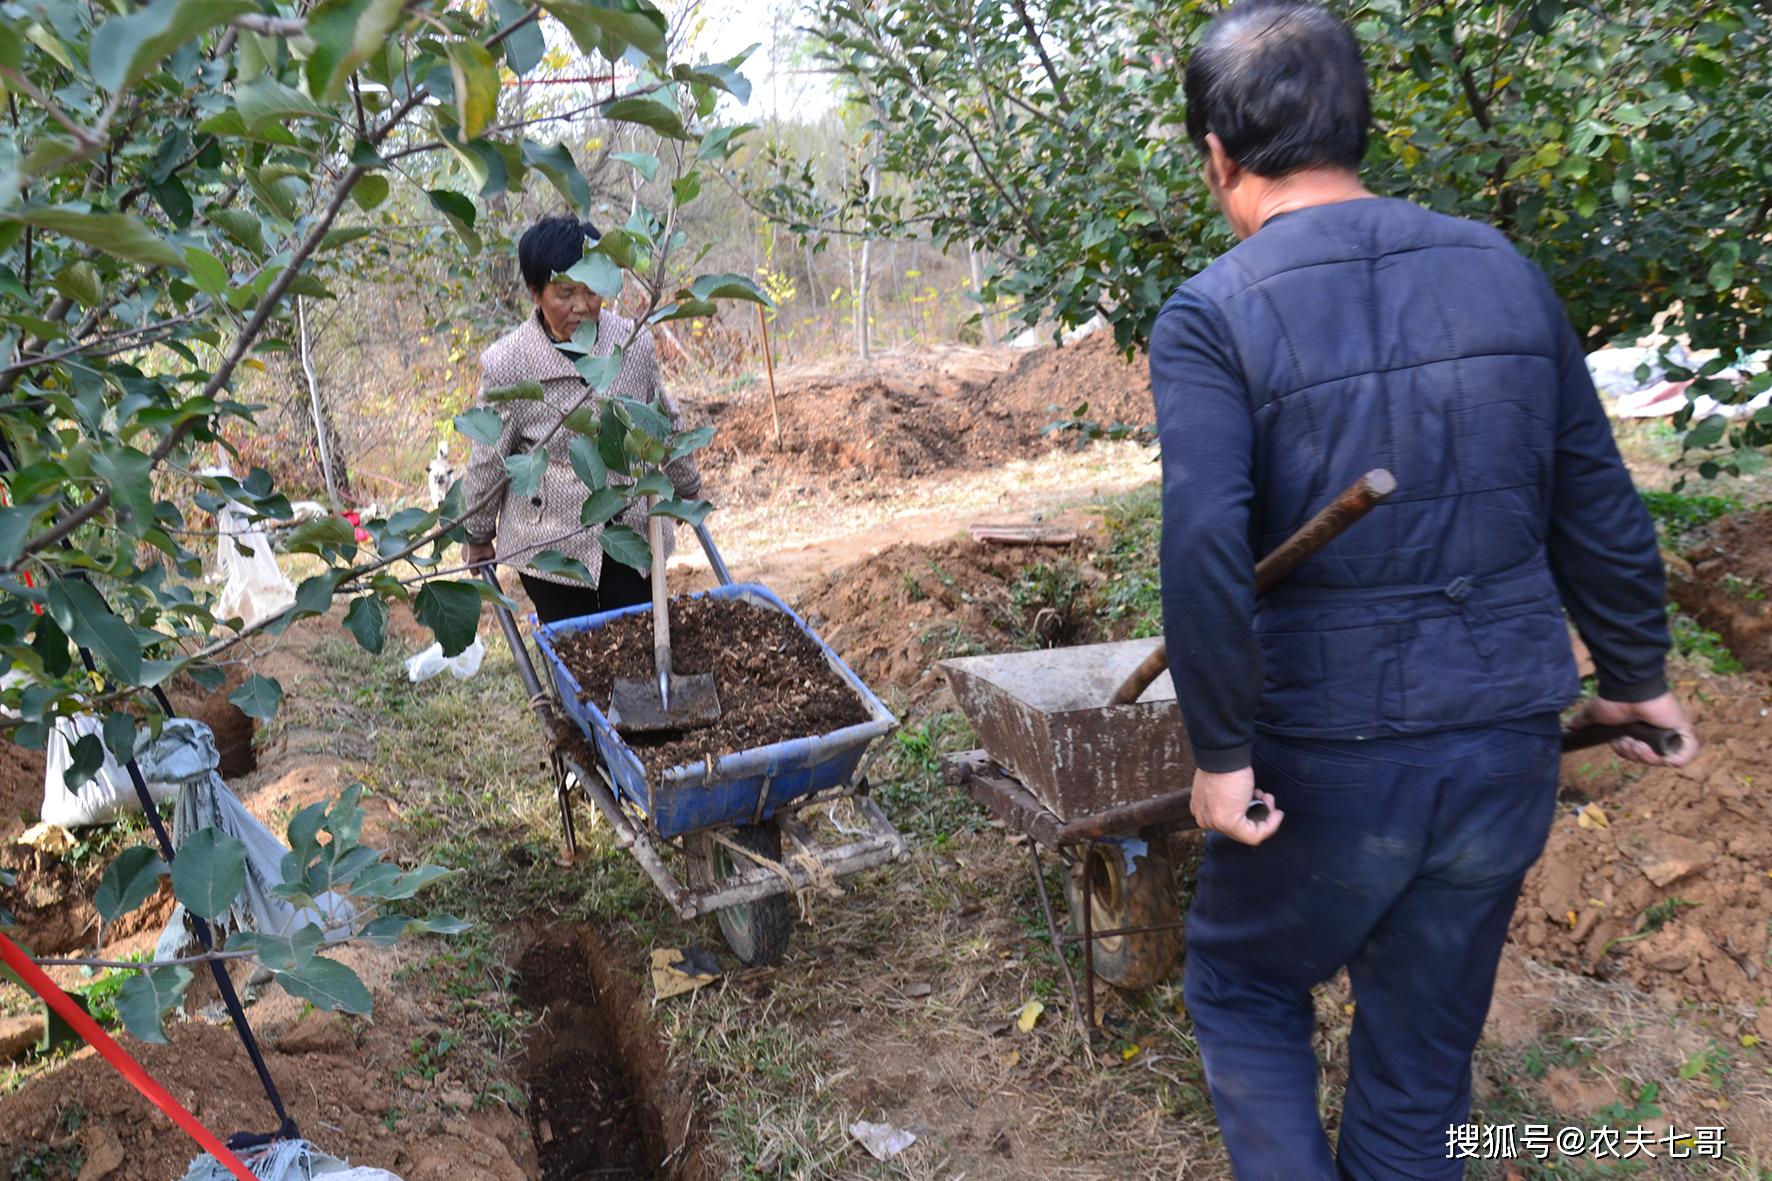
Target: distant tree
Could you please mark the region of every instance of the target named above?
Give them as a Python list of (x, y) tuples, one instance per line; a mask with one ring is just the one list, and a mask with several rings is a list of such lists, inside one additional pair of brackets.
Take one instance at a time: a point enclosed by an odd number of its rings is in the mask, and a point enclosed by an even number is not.
[[(1772, 373), (1756, 372), (1743, 389), (1708, 379), (1742, 353), (1772, 346), (1772, 267), (1767, 264), (1772, 192), (1772, 40), (1765, 3), (1626, 0), (1614, 3), (1345, 0), (1330, 4), (1358, 28), (1373, 78), (1376, 128), (1367, 173), (1376, 190), (1496, 224), (1549, 273), (1590, 347), (1645, 333), (1671, 308), (1664, 330), (1722, 353), (1691, 390), (1728, 401), (1772, 388)], [(940, 241), (983, 246), (994, 263), (984, 295), (1018, 304), (1021, 319), (1074, 325), (1102, 313), (1124, 349), (1141, 348), (1168, 293), (1231, 243), (1200, 181), (1198, 157), (1183, 135), (1182, 64), (1220, 4), (1193, 0), (1015, 0), (982, 6), (962, 0), (814, 0), (812, 22), (827, 61), (855, 102), (873, 111), (882, 165), (907, 183), (865, 209), (828, 198), (809, 185), (802, 162), (780, 157), (757, 199), (785, 224), (806, 234), (846, 229), (867, 215), (873, 233), (926, 225)], [(1772, 432), (1772, 414), (1732, 425), (1719, 415), (1692, 425), (1689, 408), (1679, 421), (1703, 473), (1758, 470)]]

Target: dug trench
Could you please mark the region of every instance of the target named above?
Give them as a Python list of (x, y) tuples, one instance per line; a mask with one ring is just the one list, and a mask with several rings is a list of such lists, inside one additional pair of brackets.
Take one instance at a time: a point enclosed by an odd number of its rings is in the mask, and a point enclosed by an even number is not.
[(521, 1063), (521, 1075), (527, 1098), (526, 1113), (542, 1181), (710, 1181), (718, 1175), (692, 1100), (697, 1091), (687, 1066), (675, 1066), (650, 1020), (639, 982), (622, 968), (601, 934), (592, 926), (546, 928), (537, 932), (517, 961), (517, 998), (535, 1019)]

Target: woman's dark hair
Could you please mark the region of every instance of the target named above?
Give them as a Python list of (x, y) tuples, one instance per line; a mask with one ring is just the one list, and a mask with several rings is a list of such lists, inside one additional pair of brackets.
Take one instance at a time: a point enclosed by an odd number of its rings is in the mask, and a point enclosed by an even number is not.
[(1358, 168), (1366, 152), (1371, 111), (1368, 81), (1356, 39), (1349, 27), (1323, 8), (1297, 0), (1245, 0), (1215, 19), (1185, 68), (1186, 128), (1197, 149), (1206, 153), (1206, 133), (1216, 133), (1232, 161), (1259, 176), (1275, 178), (1309, 167), (1334, 166)]
[(523, 233), (518, 244), (518, 262), (525, 282), (532, 292), (540, 292), (555, 274), (567, 271), (582, 259), (586, 242), (596, 242), (600, 237), (599, 231), (590, 223), (569, 215), (553, 215), (538, 220)]

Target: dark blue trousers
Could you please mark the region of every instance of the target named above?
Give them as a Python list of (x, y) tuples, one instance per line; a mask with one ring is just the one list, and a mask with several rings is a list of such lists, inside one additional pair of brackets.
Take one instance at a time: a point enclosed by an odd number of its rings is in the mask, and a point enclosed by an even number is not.
[[(1472, 1057), (1489, 1006), (1498, 959), (1523, 877), (1543, 848), (1555, 810), (1559, 749), (1557, 717), (1548, 715), (1501, 727), (1356, 742), (1260, 737), (1253, 754), (1257, 785), (1272, 792), (1285, 816), (1279, 832), (1256, 848), (1210, 833), (1188, 924), (1185, 991), (1222, 1135), (1239, 1181), (1439, 1181), (1462, 1176), (1462, 1162), (1447, 1159), (1447, 1127), (1468, 1119)], [(1311, 989), (1347, 965), (1356, 1004), (1350, 1039), (1350, 1072), (1337, 1148), (1333, 1155), (1320, 1119)]]

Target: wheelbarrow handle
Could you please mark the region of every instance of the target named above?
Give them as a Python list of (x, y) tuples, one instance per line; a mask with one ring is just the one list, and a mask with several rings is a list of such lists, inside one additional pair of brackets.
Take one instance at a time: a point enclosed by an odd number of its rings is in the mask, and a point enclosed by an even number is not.
[(733, 585), (734, 580), (705, 523), (694, 525), (695, 533), (709, 561), (716, 578), (720, 585)]
[[(513, 655), (526, 692), (540, 715), (545, 707), (539, 703), (544, 701), (540, 680), (512, 613), (502, 602), (494, 600), (493, 607), (506, 642)], [(480, 568), (481, 578), (502, 595), (503, 591), (493, 564), (488, 563)], [(549, 719), (543, 714), (544, 725)]]
[[(1265, 594), (1290, 574), (1307, 559), (1389, 497), (1396, 490), (1396, 479), (1387, 469), (1370, 470), (1259, 562), (1255, 570), (1254, 587), (1257, 596)], [(1109, 698), (1109, 705), (1132, 704), (1168, 666), (1166, 644), (1159, 644)]]
[(1561, 747), (1565, 751), (1577, 751), (1608, 744), (1619, 738), (1635, 738), (1648, 746), (1660, 757), (1678, 756), (1684, 748), (1685, 742), (1683, 735), (1675, 730), (1659, 728), (1643, 723), (1632, 723), (1624, 725), (1594, 725), (1575, 730), (1564, 730)]

